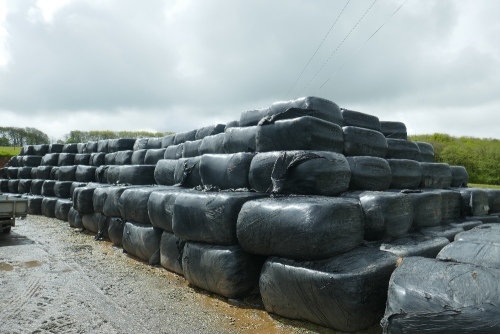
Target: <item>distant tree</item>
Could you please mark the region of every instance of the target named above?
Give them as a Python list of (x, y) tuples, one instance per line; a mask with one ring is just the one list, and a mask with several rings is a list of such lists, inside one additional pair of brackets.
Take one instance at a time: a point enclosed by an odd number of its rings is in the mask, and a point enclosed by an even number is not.
[(99, 130), (83, 131), (77, 130), (73, 130), (68, 134), (64, 135), (63, 140), (66, 143), (84, 143), (90, 141), (95, 141), (107, 139), (129, 138), (158, 137), (162, 137), (168, 134), (172, 134), (174, 132), (159, 132), (137, 131), (121, 131)]

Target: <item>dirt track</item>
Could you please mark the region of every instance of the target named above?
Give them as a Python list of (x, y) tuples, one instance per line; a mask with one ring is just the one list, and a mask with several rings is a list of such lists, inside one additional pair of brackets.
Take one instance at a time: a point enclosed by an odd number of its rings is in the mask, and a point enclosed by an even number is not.
[(262, 308), (261, 301), (255, 298), (243, 301), (230, 301), (189, 286), (183, 277), (169, 272), (160, 267), (152, 267), (137, 259), (124, 254), (121, 248), (114, 247), (110, 242), (93, 240), (93, 235), (71, 229), (66, 222), (39, 216), (30, 216), (24, 220), (18, 220), (10, 235), (0, 233), (0, 333), (7, 333), (318, 333), (332, 333), (329, 329), (298, 321), (292, 321), (267, 314)]

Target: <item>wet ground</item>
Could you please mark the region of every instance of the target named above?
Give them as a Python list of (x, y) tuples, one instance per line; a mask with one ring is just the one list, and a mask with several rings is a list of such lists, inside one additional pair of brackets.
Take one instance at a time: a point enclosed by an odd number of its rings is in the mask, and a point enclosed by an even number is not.
[[(305, 322), (289, 320), (269, 314), (263, 310), (262, 302), (257, 297), (241, 301), (229, 300), (189, 286), (183, 277), (159, 267), (152, 267), (141, 261), (123, 253), (121, 248), (114, 247), (109, 241), (93, 241), (93, 235), (70, 228), (66, 222), (39, 216), (30, 216), (24, 220), (17, 221), (10, 234), (0, 234), (0, 333), (202, 333), (335, 333), (328, 329)], [(379, 333), (378, 327), (365, 333)]]

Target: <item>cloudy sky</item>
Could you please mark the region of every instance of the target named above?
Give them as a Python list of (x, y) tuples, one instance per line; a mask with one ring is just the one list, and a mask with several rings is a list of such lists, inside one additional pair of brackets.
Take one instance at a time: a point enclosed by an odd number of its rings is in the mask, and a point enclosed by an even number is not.
[(410, 134), (442, 132), (457, 136), (500, 138), (500, 0), (461, 1), (441, 0), (273, 0), (238, 1), (234, 0), (153, 0), (143, 1), (121, 0), (0, 0), (0, 126), (37, 127), (55, 140), (72, 130), (123, 130), (184, 131), (219, 122), (224, 123), (238, 118), (242, 111), (269, 106), (272, 102), (310, 95), (328, 98), (342, 107), (376, 115), (382, 120), (404, 121)]

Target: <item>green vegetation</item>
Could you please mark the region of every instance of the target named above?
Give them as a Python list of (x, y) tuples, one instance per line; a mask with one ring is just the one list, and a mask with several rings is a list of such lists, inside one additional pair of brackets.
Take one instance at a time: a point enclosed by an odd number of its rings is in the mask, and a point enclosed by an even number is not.
[(500, 189), (500, 185), (492, 185), (480, 184), (468, 183), (469, 188), (470, 187), (477, 188), (487, 188), (496, 189)]
[(49, 139), (47, 135), (41, 131), (35, 128), (25, 127), (27, 128), (7, 127), (0, 127), (0, 146), (9, 146), (20, 147), (24, 145), (49, 144)]
[(467, 169), (469, 176), (469, 181), (474, 184), (495, 185), (500, 185), (500, 140), (494, 139), (484, 139), (468, 137), (455, 137), (445, 134), (437, 133), (430, 135), (416, 135), (408, 137), (410, 140), (427, 142), (433, 145), (435, 152), (435, 158), (436, 162), (444, 162), (453, 165), (458, 165), (463, 166)]
[(9, 157), (18, 155), (20, 153), (21, 149), (21, 147), (12, 147), (0, 146), (0, 156), (5, 156)]
[(166, 133), (159, 132), (137, 131), (112, 131), (108, 130), (98, 131), (84, 131), (74, 130), (65, 136), (63, 143), (84, 143), (90, 141), (95, 141), (107, 139), (128, 138), (155, 137), (162, 137), (169, 134), (172, 134), (172, 132), (164, 132)]

